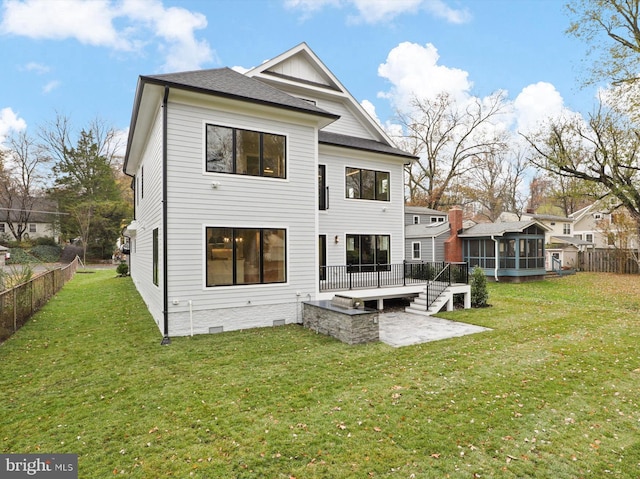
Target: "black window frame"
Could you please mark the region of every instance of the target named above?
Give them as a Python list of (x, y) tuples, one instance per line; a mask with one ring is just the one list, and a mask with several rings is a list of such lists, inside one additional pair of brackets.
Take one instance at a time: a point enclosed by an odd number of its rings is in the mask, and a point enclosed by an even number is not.
[[(351, 273), (357, 272), (390, 271), (391, 235), (379, 234), (345, 234), (346, 241), (345, 247), (346, 253), (347, 271)], [(372, 250), (366, 251), (372, 257), (371, 261), (363, 261), (364, 253), (363, 244), (371, 240), (374, 237), (375, 246)], [(380, 249), (380, 242), (382, 238), (386, 238), (387, 247), (386, 254), (386, 261), (382, 262), (381, 252), (385, 250)], [(348, 250), (352, 239), (354, 244), (354, 250)], [(352, 252), (357, 250), (357, 253)]]
[(153, 284), (157, 286), (159, 285), (159, 238), (159, 232), (158, 228), (154, 228), (152, 232), (152, 276)]
[[(278, 179), (287, 179), (287, 136), (280, 134), (248, 129), (227, 126), (210, 123), (205, 123), (205, 171), (208, 173), (231, 174), (245, 176)], [(230, 130), (232, 143), (231, 154), (231, 171), (217, 171), (209, 168), (209, 156), (208, 145), (209, 141), (210, 127)], [(254, 157), (257, 161), (257, 174), (238, 171), (239, 160), (238, 155), (238, 136), (239, 132), (254, 133), (259, 135), (259, 149), (258, 156)], [(265, 170), (269, 167), (265, 164), (268, 159), (265, 155), (265, 136), (277, 137), (282, 139), (282, 169), (281, 174), (265, 174)]]
[[(231, 236), (227, 239), (231, 245), (237, 245), (236, 239), (242, 237), (241, 232), (245, 232), (249, 230), (255, 230), (259, 231), (259, 237), (258, 246), (260, 250), (258, 256), (259, 263), (258, 280), (249, 282), (245, 281), (239, 283), (239, 273), (237, 259), (237, 248), (233, 246), (231, 248), (232, 257), (231, 262), (232, 268), (231, 283), (217, 284), (209, 284), (209, 270), (210, 264), (207, 259), (209, 256), (205, 250), (205, 273), (206, 273), (205, 286), (208, 288), (246, 286), (272, 284), (280, 284), (287, 283), (288, 279), (287, 232), (287, 228), (263, 228), (241, 227), (207, 226), (205, 229), (205, 239), (210, 237), (209, 230), (231, 230)], [(271, 281), (266, 280), (265, 267), (265, 232), (274, 231), (282, 232), (283, 240), (283, 280)], [(209, 243), (205, 241), (205, 248), (210, 248)]]
[[(356, 199), (372, 201), (384, 201), (389, 202), (391, 197), (390, 192), (390, 181), (391, 175), (389, 171), (374, 170), (347, 166), (345, 168), (345, 199)], [(362, 195), (368, 191), (371, 191), (370, 181), (365, 181), (373, 174), (373, 187), (372, 194), (364, 196)], [(384, 179), (382, 175), (386, 176), (387, 184), (386, 191), (381, 191), (380, 185)], [(350, 186), (355, 186), (354, 191), (354, 195), (350, 196)]]
[(326, 183), (326, 165), (322, 164), (318, 166), (318, 209), (323, 211), (329, 209), (329, 188)]

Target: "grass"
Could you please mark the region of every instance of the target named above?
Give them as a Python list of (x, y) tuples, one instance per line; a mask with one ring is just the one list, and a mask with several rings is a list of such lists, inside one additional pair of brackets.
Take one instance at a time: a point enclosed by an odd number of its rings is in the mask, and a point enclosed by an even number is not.
[(39, 314), (0, 348), (0, 453), (78, 453), (80, 478), (128, 477), (145, 478), (343, 478), (392, 477), (405, 478), (640, 477), (640, 277), (588, 273), (530, 284), (489, 284), (491, 308), (442, 313), (446, 317), (493, 328), (490, 332), (397, 349), (380, 343), (351, 347), (295, 325), (176, 339), (168, 346), (160, 346), (161, 336), (129, 278), (117, 278), (112, 270), (76, 276)]

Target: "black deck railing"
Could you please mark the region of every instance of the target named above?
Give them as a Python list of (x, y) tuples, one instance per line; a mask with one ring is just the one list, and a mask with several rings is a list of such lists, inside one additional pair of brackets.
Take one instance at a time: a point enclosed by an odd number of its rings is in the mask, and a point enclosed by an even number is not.
[(443, 263), (441, 267), (433, 279), (428, 281), (425, 287), (426, 299), (426, 309), (427, 311), (438, 298), (451, 284), (451, 277), (452, 269), (449, 264)]
[[(331, 291), (364, 289), (423, 284), (431, 282), (438, 277), (440, 282), (446, 279), (448, 284), (457, 283), (468, 284), (468, 263), (427, 262), (404, 262), (395, 264), (377, 264), (355, 265), (324, 266), (320, 268), (320, 291)], [(442, 276), (444, 270), (447, 270), (446, 275)]]

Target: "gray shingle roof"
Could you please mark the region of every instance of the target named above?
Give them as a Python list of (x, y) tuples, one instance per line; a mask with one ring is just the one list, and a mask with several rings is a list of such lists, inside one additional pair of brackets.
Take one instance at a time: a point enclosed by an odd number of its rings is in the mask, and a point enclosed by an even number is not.
[(339, 116), (317, 107), (311, 103), (288, 94), (257, 79), (248, 77), (229, 68), (221, 68), (155, 75), (141, 76), (141, 81), (145, 82), (171, 86), (178, 88), (201, 92), (202, 93), (233, 98), (257, 103), (266, 104), (309, 113), (335, 119), (339, 118)]
[(555, 215), (547, 214), (527, 214), (523, 216), (527, 216), (533, 219), (536, 219), (546, 221), (557, 221), (572, 222), (575, 220), (572, 218)]
[(418, 158), (409, 154), (404, 151), (384, 143), (369, 139), (361, 138), (324, 131), (319, 131), (318, 139), (320, 144), (325, 144), (345, 147), (355, 149), (380, 153), (397, 156), (412, 160)]
[(427, 238), (436, 237), (449, 232), (450, 226), (448, 222), (446, 223), (428, 224), (415, 224), (405, 225), (405, 238)]
[(416, 206), (405, 206), (405, 213), (412, 213), (439, 216), (447, 216), (448, 213), (426, 207)]
[(488, 223), (479, 223), (467, 229), (462, 233), (458, 235), (461, 237), (471, 237), (492, 236), (490, 235), (500, 236), (512, 232), (520, 232), (532, 225), (535, 224), (544, 229), (548, 229), (536, 221), (533, 220), (529, 221), (508, 222)]
[[(57, 202), (42, 198), (36, 198), (31, 208), (26, 208), (30, 211), (29, 216), (29, 223), (53, 223), (58, 213)], [(0, 203), (0, 222), (7, 222), (10, 220), (13, 222), (19, 221), (20, 209), (21, 207), (18, 201), (10, 207), (10, 210), (6, 204)]]
[(595, 243), (591, 242), (577, 238), (565, 236), (553, 236), (552, 235), (551, 240), (556, 240), (576, 246), (593, 246), (594, 244)]

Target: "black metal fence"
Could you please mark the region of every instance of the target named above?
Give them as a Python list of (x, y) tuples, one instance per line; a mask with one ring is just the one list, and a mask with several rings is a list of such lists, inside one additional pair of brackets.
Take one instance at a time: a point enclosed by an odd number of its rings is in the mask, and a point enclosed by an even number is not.
[(427, 262), (404, 262), (395, 264), (340, 265), (336, 266), (324, 266), (320, 268), (320, 291), (332, 291), (377, 288), (396, 286), (403, 286), (428, 283), (438, 277), (446, 269), (446, 277), (440, 278), (443, 282), (448, 280), (448, 284), (457, 283), (468, 284), (468, 263)]
[(64, 284), (72, 278), (77, 269), (78, 263), (78, 257), (66, 266), (54, 269), (39, 275), (27, 282), (18, 285), (10, 289), (0, 292), (0, 342), (14, 333), (27, 322), (32, 315), (48, 302), (48, 300), (60, 290)]

